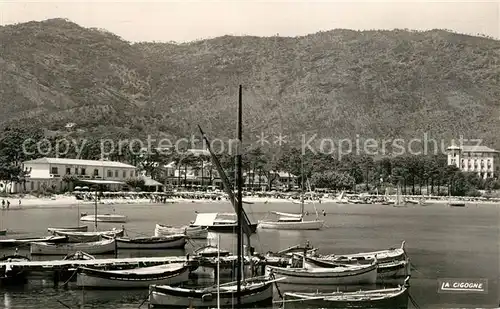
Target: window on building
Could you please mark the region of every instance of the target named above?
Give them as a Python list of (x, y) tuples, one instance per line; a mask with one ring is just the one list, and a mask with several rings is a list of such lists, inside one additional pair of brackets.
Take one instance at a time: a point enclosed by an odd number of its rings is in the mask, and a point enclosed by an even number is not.
[(99, 170), (98, 169), (94, 169), (94, 173), (93, 174), (94, 176), (98, 176), (99, 174)]
[(107, 170), (107, 177), (112, 177), (112, 171), (111, 170)]
[(51, 174), (55, 174), (54, 175), (58, 174), (58, 168), (56, 167), (51, 167)]
[(119, 173), (118, 170), (115, 170), (115, 174), (114, 172), (115, 178), (117, 178), (119, 177)]
[(86, 175), (86, 170), (87, 169), (83, 168), (81, 170), (81, 175)]
[(126, 178), (126, 171), (123, 171), (122, 176), (124, 178)]
[(34, 183), (32, 180), (30, 183), (31, 190), (34, 190)]
[(71, 173), (71, 168), (67, 167), (66, 170), (66, 175), (72, 174)]
[(133, 177), (134, 176), (134, 172), (132, 171), (130, 171), (130, 177)]

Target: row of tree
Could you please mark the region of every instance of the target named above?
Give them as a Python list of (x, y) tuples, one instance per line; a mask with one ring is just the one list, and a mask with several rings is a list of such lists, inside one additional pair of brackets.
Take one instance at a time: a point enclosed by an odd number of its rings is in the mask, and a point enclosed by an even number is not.
[[(302, 153), (300, 149), (290, 147), (270, 148), (266, 149), (255, 147), (244, 150), (242, 157), (244, 171), (251, 175), (244, 182), (251, 187), (260, 187), (265, 184), (269, 190), (277, 184), (277, 174), (272, 171), (278, 171), (297, 176), (301, 187), (300, 179), (308, 180), (313, 187), (337, 190), (363, 187), (369, 191), (390, 186), (401, 185), (404, 194), (419, 194), (424, 192), (437, 195), (442, 194), (463, 195), (476, 195), (478, 190), (487, 190), (500, 189), (499, 181), (492, 179), (482, 179), (475, 173), (464, 173), (454, 166), (448, 166), (446, 155), (412, 155), (380, 158), (376, 160), (372, 155), (346, 155), (339, 159), (330, 155), (308, 152)], [(201, 170), (202, 185), (209, 185), (217, 175), (212, 165), (208, 164), (209, 156), (176, 149), (170, 151), (150, 149), (144, 152), (138, 144), (132, 145), (124, 143), (122, 137), (117, 137), (115, 143), (104, 143), (98, 139), (69, 138), (64, 136), (55, 136), (47, 138), (41, 131), (19, 128), (6, 128), (0, 134), (0, 180), (23, 181), (27, 172), (22, 170), (22, 162), (40, 157), (62, 157), (95, 160), (106, 159), (128, 163), (144, 170), (146, 174), (163, 183), (175, 177), (164, 167), (173, 162), (174, 168), (178, 170), (175, 183), (187, 185), (187, 169)], [(232, 183), (234, 179), (235, 157), (228, 154), (221, 154), (218, 158)], [(109, 147), (118, 144), (122, 147)], [(263, 178), (268, 183), (262, 184)]]

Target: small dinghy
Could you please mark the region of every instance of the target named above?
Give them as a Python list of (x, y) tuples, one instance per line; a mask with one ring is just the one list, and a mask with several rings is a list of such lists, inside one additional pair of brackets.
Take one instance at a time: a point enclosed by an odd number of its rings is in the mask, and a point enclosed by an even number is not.
[(220, 307), (235, 307), (236, 297), (241, 296), (241, 304), (244, 308), (248, 308), (259, 305), (259, 307), (270, 307), (272, 303), (274, 282), (277, 281), (263, 277), (261, 278), (252, 278), (242, 282), (240, 291), (240, 295), (237, 295), (237, 286), (236, 282), (232, 282), (219, 285), (219, 289), (215, 286), (204, 288), (192, 289), (167, 285), (149, 285), (149, 303), (151, 308), (164, 307), (195, 308), (216, 308), (219, 298)]
[(96, 221), (95, 215), (84, 215), (79, 219), (82, 221), (88, 221), (93, 222), (97, 221), (98, 222), (119, 223), (126, 223), (128, 218), (127, 217), (123, 215), (111, 214), (100, 214), (102, 215), (97, 215), (97, 219)]
[(67, 255), (74, 252), (79, 251), (83, 251), (89, 254), (102, 254), (111, 253), (115, 252), (115, 243), (114, 239), (108, 239), (100, 241), (94, 242), (78, 243), (56, 244), (52, 244), (44, 242), (35, 243), (31, 243), (30, 250), (31, 255)]
[(77, 227), (50, 227), (47, 229), (49, 233), (55, 234), (54, 233), (55, 231), (66, 232), (87, 232), (88, 230), (88, 226), (79, 226)]
[(154, 235), (157, 237), (167, 236), (175, 234), (185, 234), (187, 238), (194, 239), (206, 239), (208, 235), (208, 229), (198, 226), (193, 226), (175, 227), (167, 225), (156, 224)]
[(189, 267), (186, 263), (174, 263), (162, 265), (123, 270), (102, 270), (80, 267), (77, 274), (77, 286), (87, 288), (146, 288), (153, 284), (164, 284), (173, 285), (188, 281)]
[(407, 255), (405, 251), (405, 241), (402, 241), (400, 248), (392, 248), (384, 250), (369, 252), (351, 254), (341, 255), (325, 255), (314, 257), (322, 260), (345, 264), (369, 264), (373, 262), (376, 258), (380, 264), (402, 260), (407, 260)]
[(124, 233), (124, 229), (113, 229), (113, 230), (93, 232), (75, 232), (71, 231), (69, 232), (57, 231), (59, 230), (54, 231), (54, 235), (65, 236), (68, 238), (68, 242), (78, 243), (89, 242), (95, 242), (101, 240), (101, 238), (105, 236), (112, 237), (121, 237)]
[(222, 257), (229, 256), (230, 252), (226, 250), (222, 249), (220, 249), (216, 246), (208, 245), (203, 247), (202, 247), (194, 251), (194, 255), (200, 256), (203, 257), (215, 257), (219, 256)]
[(0, 239), (0, 248), (11, 247), (12, 247), (29, 244), (30, 243), (42, 242), (53, 243), (63, 243), (67, 242), (67, 237), (65, 236), (46, 236), (48, 237), (36, 238), (32, 238), (10, 239)]
[(5, 236), (7, 234), (7, 230), (5, 229), (0, 229), (0, 236)]
[[(186, 236), (182, 234), (175, 235), (171, 235), (162, 237), (148, 237), (128, 238), (124, 238), (120, 237), (115, 239), (116, 240), (118, 249), (183, 249), (186, 244)], [(109, 236), (103, 236), (107, 238)]]
[(408, 300), (409, 296), (408, 287), (409, 278), (407, 278), (404, 285), (396, 288), (391, 288), (372, 290), (364, 290), (353, 292), (332, 292), (328, 293), (324, 292), (310, 293), (285, 292), (283, 296), (283, 305), (287, 308), (306, 308), (304, 306), (318, 308), (383, 308), (400, 309), (408, 307)]
[(367, 265), (339, 265), (335, 267), (325, 268), (319, 268), (309, 265), (306, 261), (303, 268), (290, 268), (270, 266), (266, 266), (266, 275), (274, 274), (275, 278), (284, 278), (281, 283), (294, 284), (329, 285), (352, 285), (375, 284), (377, 280), (377, 272), (378, 264), (375, 260), (373, 264)]
[[(23, 268), (18, 267), (7, 264), (5, 267), (0, 268), (0, 286), (4, 286), (18, 284), (22, 284), (26, 283), (26, 279), (27, 271)], [(14, 255), (4, 256), (0, 258), (0, 262), (22, 262), (31, 261), (28, 257), (16, 254)]]

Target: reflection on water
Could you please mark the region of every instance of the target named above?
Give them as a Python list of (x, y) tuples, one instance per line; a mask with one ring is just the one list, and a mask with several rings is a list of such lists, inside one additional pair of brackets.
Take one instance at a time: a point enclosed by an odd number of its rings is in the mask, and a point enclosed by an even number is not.
[[(499, 214), (496, 206), (483, 206), (460, 209), (447, 207), (443, 205), (430, 205), (426, 207), (411, 206), (404, 208), (398, 208), (376, 205), (346, 205), (322, 204), (328, 215), (323, 217), (328, 228), (320, 231), (284, 231), (260, 230), (252, 238), (252, 244), (258, 252), (274, 251), (310, 241), (312, 245), (319, 247), (321, 254), (335, 253), (340, 254), (371, 251), (399, 246), (402, 240), (406, 240), (408, 253), (417, 270), (413, 271), (410, 283), (411, 294), (422, 308), (461, 307), (490, 307), (498, 305), (499, 242), (498, 237)], [(147, 296), (148, 290), (128, 291), (108, 291), (78, 290), (72, 282), (67, 288), (54, 287), (52, 279), (47, 276), (32, 278), (26, 286), (18, 288), (2, 287), (3, 307), (11, 309), (37, 308), (64, 308), (60, 301), (72, 308), (81, 308), (83, 302), (86, 308), (113, 309), (126, 309), (137, 308)], [(185, 224), (194, 219), (194, 211), (205, 212), (227, 212), (233, 210), (229, 204), (207, 204), (188, 203), (168, 205), (112, 205), (130, 218), (125, 228), (130, 237), (152, 235), (156, 223), (179, 225)], [(63, 222), (74, 223), (75, 209), (53, 208), (43, 208), (9, 212), (4, 224), (9, 231), (7, 238), (32, 237), (46, 235), (48, 226), (60, 226)], [(488, 278), (489, 294), (437, 294), (437, 278)], [(187, 244), (186, 250), (146, 251), (119, 250), (118, 257), (174, 256), (185, 255), (206, 242), (198, 240)], [(244, 205), (247, 211), (253, 211), (253, 217), (257, 220), (265, 216), (269, 210), (287, 212), (294, 206), (289, 203)], [(317, 290), (330, 292), (337, 287), (293, 286), (278, 285), (281, 292), (290, 291), (313, 292)], [(236, 247), (236, 236), (224, 233), (221, 238), (221, 247), (234, 252)], [(203, 285), (213, 284), (213, 277), (199, 277)], [(122, 226), (108, 223), (98, 226), (103, 230)], [(53, 256), (35, 256), (35, 260), (49, 260), (57, 258)], [(0, 255), (14, 253), (16, 248), (0, 250)], [(93, 212), (93, 206), (81, 205), (81, 211)], [(19, 254), (29, 254), (29, 247), (19, 247)], [(102, 213), (110, 212), (106, 205), (100, 205)], [(274, 298), (280, 299), (277, 291)], [(286, 303), (285, 308), (292, 306)], [(148, 308), (146, 303), (142, 308)], [(100, 258), (115, 256), (109, 255)]]

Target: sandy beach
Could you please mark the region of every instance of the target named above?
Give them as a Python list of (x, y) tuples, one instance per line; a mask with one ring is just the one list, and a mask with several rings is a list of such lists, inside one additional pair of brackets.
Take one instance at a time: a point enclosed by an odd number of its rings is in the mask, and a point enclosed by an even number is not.
[[(39, 198), (32, 196), (17, 197), (16, 196), (1, 198), (6, 201), (10, 201), (10, 210), (50, 207), (73, 207), (79, 205), (95, 204), (93, 201), (87, 201), (77, 200), (75, 197), (66, 195), (55, 195), (57, 196)], [(297, 203), (297, 200), (278, 198), (248, 196), (244, 198), (244, 202), (252, 204), (263, 204), (286, 203)], [(150, 199), (139, 198), (135, 199), (114, 198), (112, 199), (100, 199), (99, 204), (109, 205), (132, 204), (147, 204), (152, 203)], [(179, 203), (213, 204), (222, 203), (228, 203), (226, 199), (217, 200), (207, 199), (196, 199), (176, 198), (166, 199), (166, 204)], [(425, 204), (446, 204), (449, 200), (446, 198), (436, 199), (426, 199)], [(339, 203), (335, 198), (321, 198), (321, 202), (315, 200), (314, 204), (319, 205), (326, 203)], [(466, 203), (479, 204), (485, 204), (500, 205), (499, 201), (468, 201), (465, 199)], [(308, 204), (312, 204), (309, 200)], [(21, 204), (18, 203), (21, 199)]]

